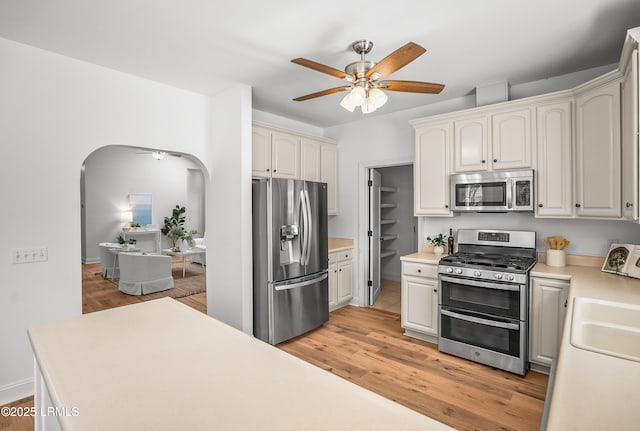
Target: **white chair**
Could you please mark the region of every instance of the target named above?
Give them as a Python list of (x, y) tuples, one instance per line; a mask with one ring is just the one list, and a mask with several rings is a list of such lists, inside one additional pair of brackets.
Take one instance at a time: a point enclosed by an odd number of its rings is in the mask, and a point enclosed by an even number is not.
[(116, 254), (109, 251), (109, 249), (115, 247), (119, 247), (119, 244), (115, 243), (99, 243), (100, 253), (101, 273), (104, 278), (108, 278), (113, 279), (119, 277), (119, 269), (117, 266), (113, 267), (116, 263)]
[(200, 265), (206, 266), (206, 248), (205, 239), (204, 237), (202, 238), (194, 238), (194, 249), (197, 249), (205, 251), (205, 253), (195, 255), (191, 256), (192, 262), (202, 264)]
[(129, 253), (123, 252), (119, 254), (120, 277), (119, 284), (119, 290), (130, 295), (142, 295), (167, 290), (174, 287), (174, 281), (172, 275), (172, 257), (163, 255), (151, 255), (139, 253)]

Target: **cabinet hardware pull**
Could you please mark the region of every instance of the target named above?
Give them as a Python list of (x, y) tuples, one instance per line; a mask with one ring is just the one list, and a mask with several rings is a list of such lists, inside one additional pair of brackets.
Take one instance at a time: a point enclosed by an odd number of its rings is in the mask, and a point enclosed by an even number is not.
[(343, 269), (339, 269), (340, 273), (342, 270)]
[(568, 300), (569, 299), (565, 300), (564, 307), (565, 308), (566, 308), (568, 304)]
[(580, 208), (582, 206), (578, 203), (576, 203), (575, 206), (576, 208)]
[(445, 208), (449, 208), (449, 205), (445, 205)]
[(482, 160), (482, 162), (480, 163), (485, 164), (486, 162), (486, 160)]
[(626, 208), (629, 208), (633, 206), (633, 204), (629, 202), (626, 203)]
[(420, 273), (421, 273), (421, 269), (417, 269), (417, 272)]
[(435, 289), (433, 289), (434, 293), (437, 293), (437, 289), (433, 288)]
[(268, 168), (265, 170), (268, 172), (271, 170)]
[(277, 170), (275, 169), (273, 170), (274, 174)]
[(493, 162), (496, 163), (499, 161), (497, 159), (493, 159)]
[(542, 208), (543, 206), (543, 204), (541, 203), (537, 205), (539, 206), (538, 207)]

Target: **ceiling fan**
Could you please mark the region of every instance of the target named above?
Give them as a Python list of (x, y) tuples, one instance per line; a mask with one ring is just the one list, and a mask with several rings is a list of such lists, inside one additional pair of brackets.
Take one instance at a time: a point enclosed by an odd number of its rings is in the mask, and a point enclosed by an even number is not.
[(161, 160), (168, 155), (170, 156), (177, 157), (182, 157), (181, 154), (162, 151), (141, 151), (143, 152), (138, 152), (135, 154), (149, 154), (153, 156), (156, 160)]
[(293, 99), (295, 101), (303, 101), (344, 91), (350, 91), (342, 100), (340, 105), (352, 113), (356, 106), (360, 106), (363, 113), (371, 113), (386, 103), (388, 96), (381, 90), (401, 92), (439, 94), (445, 85), (418, 81), (390, 80), (383, 79), (416, 59), (427, 51), (417, 43), (410, 42), (393, 52), (379, 62), (367, 61), (364, 56), (369, 53), (373, 47), (373, 41), (364, 39), (353, 42), (351, 46), (354, 51), (360, 55), (361, 59), (346, 66), (344, 72), (334, 68), (303, 58), (290, 60), (294, 63), (338, 78), (347, 81), (349, 84), (313, 93)]

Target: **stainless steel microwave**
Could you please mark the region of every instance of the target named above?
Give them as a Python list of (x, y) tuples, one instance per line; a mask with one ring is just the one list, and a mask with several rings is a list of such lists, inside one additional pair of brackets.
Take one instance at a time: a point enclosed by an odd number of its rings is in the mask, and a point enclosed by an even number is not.
[(453, 211), (468, 212), (495, 212), (534, 211), (534, 170), (482, 172), (455, 174), (450, 176), (451, 198), (451, 207)]

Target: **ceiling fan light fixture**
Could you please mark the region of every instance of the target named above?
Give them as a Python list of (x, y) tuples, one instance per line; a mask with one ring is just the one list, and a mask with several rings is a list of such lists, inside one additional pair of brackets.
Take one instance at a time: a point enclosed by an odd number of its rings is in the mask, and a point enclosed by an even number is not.
[(376, 108), (380, 108), (381, 107), (387, 102), (388, 98), (388, 96), (381, 90), (377, 88), (372, 88), (369, 92), (368, 98), (369, 98)]
[(351, 100), (351, 94), (349, 93), (344, 97), (340, 103), (342, 107), (350, 112), (353, 112), (356, 106)]
[(163, 151), (154, 151), (150, 154), (157, 160), (161, 160), (165, 157), (167, 153)]
[(370, 97), (367, 97), (361, 106), (362, 113), (365, 114), (371, 113), (375, 111), (377, 109), (374, 103)]
[(361, 106), (363, 103), (366, 97), (366, 92), (364, 88), (360, 86), (355, 86), (351, 91), (349, 95), (350, 101), (356, 106)]

